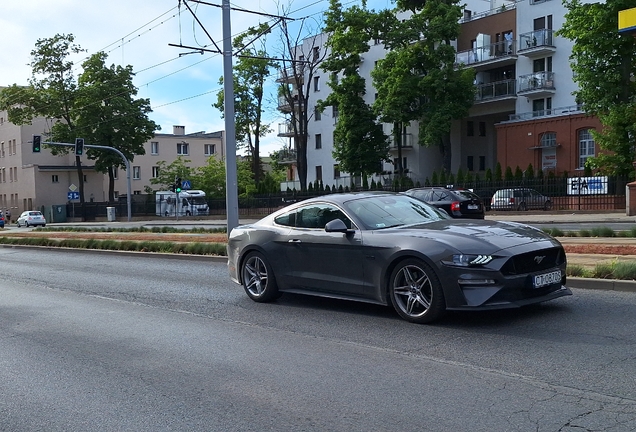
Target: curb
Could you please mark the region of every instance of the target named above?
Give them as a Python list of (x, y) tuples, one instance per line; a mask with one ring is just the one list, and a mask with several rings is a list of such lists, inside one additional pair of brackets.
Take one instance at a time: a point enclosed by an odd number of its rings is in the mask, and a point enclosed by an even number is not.
[(636, 281), (626, 280), (601, 279), (595, 278), (589, 278), (567, 277), (567, 286), (570, 288), (596, 290), (601, 290), (623, 292), (636, 292)]

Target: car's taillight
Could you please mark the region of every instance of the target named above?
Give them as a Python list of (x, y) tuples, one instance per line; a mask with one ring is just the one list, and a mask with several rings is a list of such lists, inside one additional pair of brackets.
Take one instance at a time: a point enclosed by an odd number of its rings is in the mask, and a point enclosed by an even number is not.
[(516, 198), (513, 197), (509, 198), (509, 202), (510, 204), (514, 204), (515, 203), (515, 199)]
[(459, 211), (460, 209), (460, 203), (458, 202), (454, 202), (452, 203), (451, 204), (451, 211)]

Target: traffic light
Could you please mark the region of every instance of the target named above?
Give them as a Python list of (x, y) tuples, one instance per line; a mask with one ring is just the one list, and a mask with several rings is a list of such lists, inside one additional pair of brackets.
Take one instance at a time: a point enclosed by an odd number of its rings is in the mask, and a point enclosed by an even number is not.
[(83, 155), (84, 151), (84, 139), (82, 138), (76, 138), (75, 143), (75, 154), (76, 156), (80, 156)]
[(177, 177), (175, 183), (175, 191), (178, 193), (180, 193), (182, 189), (182, 179), (179, 177)]
[(33, 135), (32, 140), (32, 151), (35, 153), (39, 153), (41, 150), (41, 136), (39, 135)]

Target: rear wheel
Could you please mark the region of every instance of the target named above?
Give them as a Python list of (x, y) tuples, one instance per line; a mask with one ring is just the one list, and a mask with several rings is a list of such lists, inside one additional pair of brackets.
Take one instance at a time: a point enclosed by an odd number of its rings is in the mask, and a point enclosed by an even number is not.
[(278, 289), (273, 272), (264, 255), (258, 252), (250, 252), (246, 257), (243, 263), (241, 271), (243, 286), (248, 296), (253, 300), (257, 302), (266, 302), (271, 301), (279, 297)]
[(548, 211), (552, 209), (552, 205), (551, 201), (547, 200), (544, 206), (544, 210)]
[(519, 204), (518, 209), (520, 211), (526, 211), (527, 209), (526, 203), (524, 202), (523, 202)]
[(441, 317), (445, 312), (445, 300), (441, 284), (437, 276), (431, 267), (421, 260), (412, 258), (402, 262), (393, 270), (389, 283), (389, 296), (395, 310), (403, 319), (415, 323), (429, 323)]

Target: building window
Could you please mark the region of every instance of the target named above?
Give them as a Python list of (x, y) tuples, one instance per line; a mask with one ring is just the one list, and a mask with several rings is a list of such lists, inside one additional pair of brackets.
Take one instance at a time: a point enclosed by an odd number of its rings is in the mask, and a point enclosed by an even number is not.
[(151, 154), (154, 155), (158, 155), (159, 153), (159, 143), (157, 142), (151, 142)]
[(484, 137), (486, 136), (486, 126), (485, 122), (479, 122), (479, 136)]
[(113, 177), (114, 179), (118, 179), (118, 169), (117, 167), (113, 167)]
[(584, 129), (579, 131), (578, 135), (579, 161), (578, 169), (584, 169), (587, 159), (595, 156), (595, 142), (593, 137), (591, 133), (591, 129)]
[(59, 183), (59, 179), (58, 175), (52, 175), (52, 183)]
[(318, 92), (320, 89), (320, 77), (317, 76), (313, 78), (313, 87), (315, 92)]
[(139, 190), (135, 190), (134, 192), (133, 190), (133, 195), (141, 195), (141, 191)]
[(543, 134), (542, 134), (540, 142), (540, 147), (556, 147), (556, 133), (554, 132), (547, 132)]
[(215, 144), (205, 144), (204, 147), (204, 153), (206, 156), (210, 156), (215, 154), (216, 152)]
[(338, 164), (334, 164), (333, 168), (334, 172), (334, 179), (339, 179), (340, 177), (340, 173), (339, 166)]
[(189, 155), (189, 144), (185, 142), (180, 142), (182, 143), (177, 143), (177, 155)]
[(474, 136), (474, 122), (472, 121), (467, 121), (467, 136)]
[(315, 148), (317, 149), (321, 149), (322, 147), (322, 139), (321, 134), (316, 134), (315, 137)]
[(153, 166), (152, 169), (152, 177), (154, 178), (158, 178), (159, 176), (159, 167), (157, 166)]
[(474, 157), (472, 156), (467, 156), (467, 167), (468, 171), (473, 171), (474, 169)]
[(479, 156), (479, 170), (481, 171), (485, 171), (485, 156)]
[(133, 166), (133, 179), (138, 180), (141, 178), (140, 170), (140, 166)]
[(316, 180), (318, 181), (322, 181), (322, 166), (316, 166)]
[(314, 61), (317, 61), (319, 58), (320, 53), (319, 48), (320, 47), (313, 47), (313, 57)]
[(315, 110), (314, 117), (315, 121), (320, 121), (321, 119), (321, 114), (322, 114), (320, 110), (316, 107)]
[(83, 175), (83, 182), (86, 183), (87, 183), (87, 175)]

